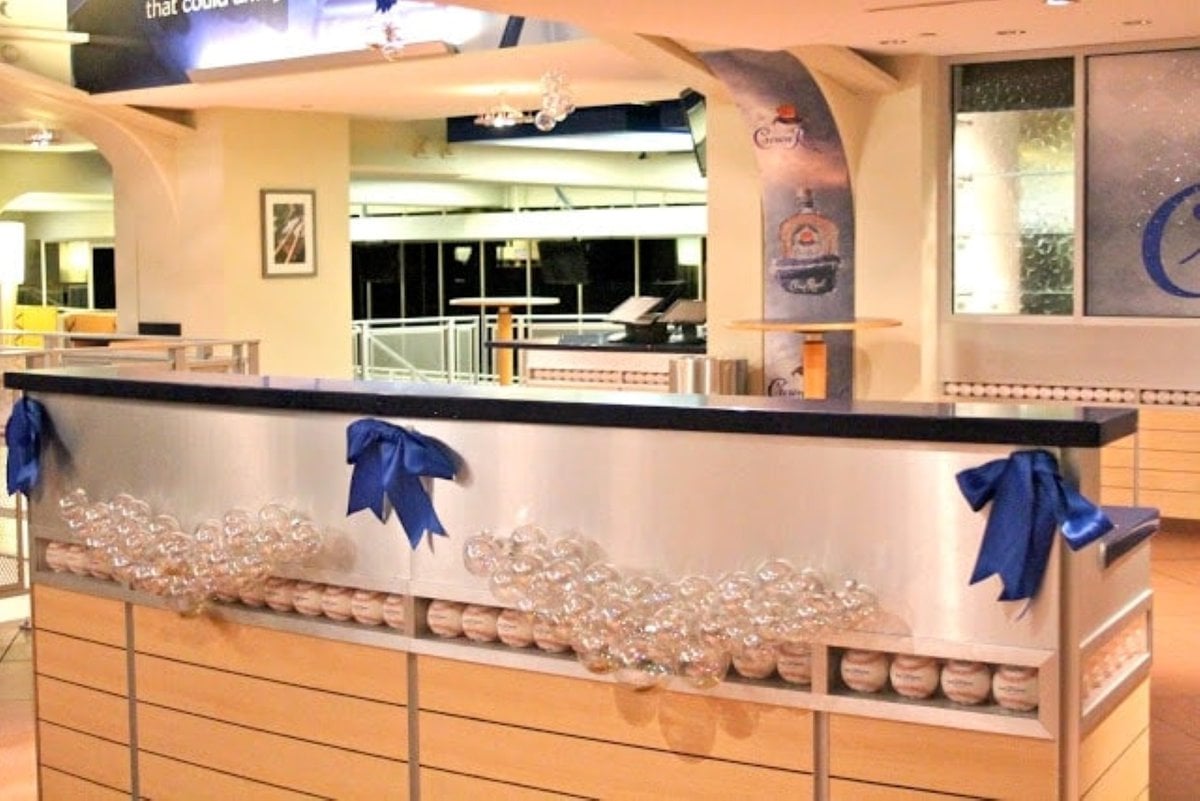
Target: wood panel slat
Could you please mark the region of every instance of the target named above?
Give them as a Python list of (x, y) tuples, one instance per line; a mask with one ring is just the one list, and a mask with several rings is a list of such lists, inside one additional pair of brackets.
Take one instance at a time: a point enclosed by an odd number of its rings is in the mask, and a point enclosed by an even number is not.
[(1139, 471), (1138, 478), (1141, 490), (1164, 490), (1200, 494), (1200, 473), (1144, 469)]
[(1127, 750), (1118, 759), (1082, 797), (1082, 801), (1125, 801), (1139, 797), (1149, 786), (1149, 730), (1143, 730)]
[(1193, 454), (1200, 453), (1200, 432), (1192, 431), (1141, 429), (1138, 435), (1140, 449), (1144, 451), (1179, 451)]
[(39, 772), (39, 785), (41, 801), (130, 801), (130, 791), (123, 791), (103, 786), (51, 768), (43, 766)]
[(186, 799), (190, 801), (298, 801), (314, 801), (322, 797), (276, 787), (170, 759), (151, 753), (139, 752), (140, 790), (145, 801), (167, 801), (171, 799)]
[(75, 731), (41, 720), (38, 724), (38, 748), (40, 764), (112, 788), (129, 791), (131, 776), (130, 752), (127, 746), (110, 742), (101, 738)]
[(36, 583), (32, 590), (32, 608), (34, 624), (38, 628), (123, 648), (126, 644), (124, 602), (97, 597)]
[(784, 798), (805, 801), (812, 798), (813, 780), (810, 774), (664, 752), (646, 748), (616, 744), (423, 711), (419, 713), (422, 765), (454, 772), (479, 776), (506, 783), (535, 787), (554, 792), (597, 798), (697, 801), (726, 801), (733, 798)]
[(52, 632), (34, 629), (35, 673), (87, 686), (118, 695), (128, 695), (127, 657), (124, 649), (82, 640)]
[(832, 779), (830, 783), (830, 801), (979, 801), (978, 797), (947, 794), (915, 789), (873, 784), (837, 779)]
[(1147, 469), (1196, 473), (1200, 473), (1200, 453), (1179, 451), (1156, 450), (1143, 448), (1138, 454), (1139, 469), (1143, 470)]
[(1189, 431), (1200, 431), (1200, 410), (1157, 407), (1144, 407), (1139, 410), (1139, 429)]
[(421, 704), (424, 709), (548, 731), (646, 747), (802, 771), (812, 771), (812, 715), (805, 710), (677, 693), (641, 693), (618, 684), (561, 677), (423, 656), (417, 659)]
[(48, 676), (36, 676), (37, 712), (39, 719), (122, 743), (129, 744), (129, 703), (126, 697), (96, 690), (61, 681)]
[(284, 632), (207, 617), (183, 618), (171, 612), (139, 606), (134, 611), (136, 649), (141, 652), (218, 669), (404, 705), (407, 698), (407, 666), (405, 653)]
[(1047, 799), (1055, 797), (1057, 790), (1056, 744), (1050, 741), (833, 714), (830, 719), (830, 769), (833, 776), (955, 794), (1001, 799)]
[(1100, 502), (1105, 505), (1129, 506), (1133, 505), (1134, 494), (1132, 489), (1115, 487), (1101, 486)]
[(586, 799), (581, 796), (560, 794), (469, 776), (464, 776), (430, 768), (420, 768), (421, 801), (461, 801), (465, 799), (486, 799), (490, 801), (579, 801)]
[(320, 796), (378, 801), (402, 800), (408, 798), (408, 771), (405, 763), (272, 734), (145, 704), (138, 703), (138, 746), (143, 750), (247, 779)]
[(1193, 519), (1200, 519), (1200, 493), (1183, 493), (1160, 490), (1143, 490), (1138, 493), (1139, 505), (1158, 508), (1162, 517)]
[(248, 727), (404, 761), (408, 753), (406, 707), (255, 678), (140, 654), (136, 658), (138, 700)]
[(1085, 791), (1098, 781), (1103, 774), (1126, 752), (1137, 737), (1148, 728), (1150, 720), (1150, 694), (1149, 681), (1144, 681), (1083, 739), (1080, 745), (1079, 769), (1080, 785)]

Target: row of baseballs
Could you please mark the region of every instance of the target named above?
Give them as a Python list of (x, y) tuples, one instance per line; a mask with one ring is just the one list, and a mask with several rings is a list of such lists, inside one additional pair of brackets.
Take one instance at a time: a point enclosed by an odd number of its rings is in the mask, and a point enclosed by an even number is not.
[(967, 705), (978, 705), (993, 700), (1003, 708), (1029, 713), (1038, 707), (1038, 670), (1033, 667), (1006, 665), (992, 666), (982, 662), (955, 660), (941, 661), (931, 657), (904, 654), (892, 655), (880, 651), (848, 650), (841, 655), (840, 675), (846, 686), (859, 692), (876, 693), (883, 691), (888, 684), (900, 696), (916, 699), (932, 698), (939, 691), (952, 702)]

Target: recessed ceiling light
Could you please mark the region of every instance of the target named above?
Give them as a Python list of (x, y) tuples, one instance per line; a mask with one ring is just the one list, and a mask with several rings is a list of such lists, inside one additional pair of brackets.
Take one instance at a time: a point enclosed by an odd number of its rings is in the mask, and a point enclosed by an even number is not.
[(1004, 29), (996, 32), (996, 35), (1001, 36), (1011, 36), (1024, 35), (1027, 31), (1024, 29)]
[(924, 38), (936, 37), (938, 33), (932, 32), (921, 32), (917, 36)]
[(1047, 6), (1066, 6), (1075, 4), (1080, 0), (1044, 0)]
[(878, 44), (885, 46), (889, 46), (902, 45), (907, 43), (907, 39), (897, 38), (889, 39), (880, 40)]
[(1152, 24), (1152, 20), (1143, 18), (1133, 19), (1125, 20), (1121, 23), (1126, 26), (1144, 26)]

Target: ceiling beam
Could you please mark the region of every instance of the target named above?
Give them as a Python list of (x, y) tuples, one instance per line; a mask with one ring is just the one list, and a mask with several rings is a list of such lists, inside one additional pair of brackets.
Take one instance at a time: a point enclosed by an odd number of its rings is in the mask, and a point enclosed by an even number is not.
[(666, 37), (611, 31), (593, 31), (592, 34), (602, 41), (654, 68), (662, 75), (713, 99), (728, 99), (728, 91), (721, 81), (695, 53), (676, 41)]
[(808, 69), (819, 72), (841, 84), (852, 92), (870, 94), (888, 94), (899, 89), (899, 80), (855, 51), (846, 47), (827, 45), (807, 45), (788, 49), (790, 53), (800, 60)]

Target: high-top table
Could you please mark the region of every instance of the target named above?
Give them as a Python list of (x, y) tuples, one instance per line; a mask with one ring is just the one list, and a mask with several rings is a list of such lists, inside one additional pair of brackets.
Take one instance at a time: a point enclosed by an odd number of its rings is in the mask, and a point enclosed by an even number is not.
[(801, 333), (805, 335), (801, 351), (801, 360), (803, 367), (804, 399), (823, 399), (827, 397), (827, 344), (823, 336), (830, 332), (851, 331), (900, 326), (900, 320), (884, 318), (859, 318), (853, 320), (833, 322), (820, 322), (783, 319), (759, 319), (734, 321), (729, 324), (730, 328), (742, 330), (756, 330), (767, 332)]
[[(512, 308), (523, 306), (542, 306), (555, 305), (560, 302), (558, 298), (543, 296), (494, 296), (492, 297), (464, 297), (451, 299), (448, 303), (452, 306), (467, 306), (479, 308), (482, 317), (487, 308), (495, 308), (497, 312), (497, 327), (495, 339), (499, 341), (513, 340)], [(510, 385), (513, 379), (513, 352), (507, 349), (498, 349), (496, 353), (498, 381), (500, 385)]]

